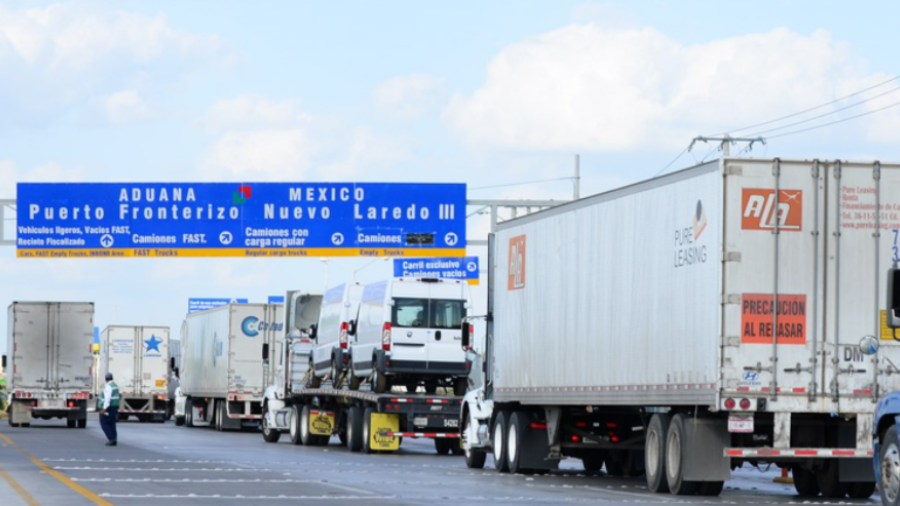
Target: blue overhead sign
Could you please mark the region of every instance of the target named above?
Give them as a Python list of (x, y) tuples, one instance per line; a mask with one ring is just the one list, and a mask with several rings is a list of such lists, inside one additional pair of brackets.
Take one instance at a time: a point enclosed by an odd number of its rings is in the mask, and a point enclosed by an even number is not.
[(359, 183), (19, 183), (17, 189), (17, 251), (20, 258), (77, 257), (192, 257), (205, 256), (272, 257), (337, 256), (464, 256), (466, 240), (465, 218), (466, 190), (465, 184)]
[(471, 284), (478, 284), (479, 278), (479, 258), (474, 257), (430, 258), (406, 258), (394, 260), (394, 277), (421, 278), (432, 278), (466, 280)]
[(244, 298), (189, 298), (189, 313), (210, 309), (231, 303), (248, 303), (248, 299)]
[(268, 296), (268, 303), (271, 304), (281, 304), (285, 303), (285, 297), (283, 296)]

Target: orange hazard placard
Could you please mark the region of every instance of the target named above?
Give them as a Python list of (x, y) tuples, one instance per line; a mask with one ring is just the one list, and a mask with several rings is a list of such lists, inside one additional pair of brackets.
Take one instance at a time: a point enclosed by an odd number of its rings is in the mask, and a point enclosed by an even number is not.
[(508, 291), (517, 290), (525, 288), (525, 273), (526, 251), (526, 235), (522, 235), (510, 238), (509, 247), (509, 262), (508, 285)]
[(773, 340), (773, 329), (776, 322), (773, 314), (777, 306), (777, 344), (797, 344), (802, 345), (806, 343), (806, 329), (807, 325), (806, 310), (806, 295), (793, 295), (779, 294), (776, 303), (772, 294), (743, 294), (741, 305), (741, 343), (772, 344)]

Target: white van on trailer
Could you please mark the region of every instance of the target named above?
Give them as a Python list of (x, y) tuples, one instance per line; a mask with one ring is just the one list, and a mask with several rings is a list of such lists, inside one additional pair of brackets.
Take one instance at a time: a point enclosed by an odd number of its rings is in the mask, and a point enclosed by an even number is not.
[(349, 359), (348, 349), (350, 336), (355, 334), (357, 325), (356, 321), (364, 287), (361, 283), (344, 283), (327, 291), (324, 295), (317, 323), (311, 335), (316, 344), (312, 351), (310, 362), (312, 373), (308, 375), (310, 387), (317, 388), (323, 379), (332, 379), (343, 374)]
[(115, 325), (106, 327), (100, 335), (100, 377), (105, 378), (106, 373), (112, 373), (120, 392), (119, 420), (126, 420), (133, 415), (141, 422), (164, 422), (171, 415), (168, 390), (169, 374), (169, 328), (157, 326), (123, 326)]
[(392, 385), (404, 385), (411, 394), (423, 383), (427, 393), (434, 393), (440, 385), (452, 389), (458, 395), (463, 395), (467, 388), (467, 378), (471, 366), (466, 353), (460, 346), (462, 340), (460, 325), (470, 305), (468, 283), (458, 280), (396, 278), (391, 280), (367, 285), (363, 293), (355, 335), (350, 347), (351, 383), (355, 385), (370, 377), (374, 392), (381, 393), (390, 390)]
[(320, 319), (317, 312), (322, 305), (322, 296), (294, 292), (294, 303), (289, 309), (288, 323), (293, 329), (278, 336), (281, 341), (275, 348), (282, 354), (274, 354), (267, 361), (275, 370), (275, 381), (266, 391), (262, 434), (266, 442), (276, 443), (283, 433), (288, 433), (293, 444), (324, 445), (335, 435), (354, 452), (395, 451), (403, 438), (432, 438), (438, 454), (460, 453), (458, 423), (462, 398), (443, 394), (399, 394), (390, 392), (378, 394), (370, 391), (368, 383), (359, 390), (351, 390), (347, 382), (334, 378), (321, 380), (316, 388), (310, 388), (312, 370), (309, 366), (313, 329)]
[(277, 346), (276, 335), (284, 332), (283, 308), (282, 304), (242, 304), (232, 303), (215, 308), (187, 314), (187, 330), (182, 343), (182, 368), (180, 372), (180, 390), (186, 398), (184, 426), (213, 426), (218, 430), (239, 429), (245, 426), (257, 426), (262, 417), (263, 390), (273, 381), (274, 371), (265, 360), (271, 348)]
[(86, 428), (89, 400), (94, 398), (92, 391), (93, 377), (93, 330), (94, 304), (65, 302), (13, 302), (8, 309), (7, 355), (3, 356), (3, 365), (7, 372), (8, 410), (8, 422), (12, 427), (29, 426), (33, 418), (41, 419), (64, 418), (68, 427)]
[(680, 494), (717, 495), (734, 466), (767, 462), (791, 469), (800, 496), (869, 497), (874, 490), (872, 421), (877, 398), (900, 387), (900, 346), (883, 325), (888, 268), (896, 264), (900, 217), (900, 166), (873, 162), (726, 158), (503, 223), (490, 241), (485, 388), (468, 393), (461, 417), (468, 465), (484, 466), (485, 451), (493, 451), (496, 468), (502, 472), (552, 468), (564, 456), (581, 458), (589, 470), (605, 465), (612, 474), (645, 470), (649, 489)]

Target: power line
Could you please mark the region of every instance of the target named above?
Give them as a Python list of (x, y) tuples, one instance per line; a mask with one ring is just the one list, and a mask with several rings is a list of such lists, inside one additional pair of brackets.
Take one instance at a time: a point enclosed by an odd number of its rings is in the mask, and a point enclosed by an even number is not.
[(791, 131), (768, 137), (768, 139), (773, 139), (787, 136), (801, 133), (848, 121), (873, 114), (895, 107), (900, 106), (900, 102), (895, 102), (895, 103), (870, 111), (845, 118), (822, 124), (802, 129)]
[(686, 147), (674, 158), (652, 177), (657, 177), (663, 173), (672, 165), (682, 156), (690, 149)]
[(541, 183), (565, 180), (571, 180), (575, 178), (571, 177), (561, 177), (558, 178), (539, 180), (521, 182), (488, 186), (471, 188), (467, 190), (472, 191), (507, 187), (518, 186)]
[(816, 106), (794, 113), (770, 120), (746, 126), (717, 134), (718, 135), (723, 135), (730, 132), (738, 132), (755, 128), (788, 119), (817, 110), (847, 99), (861, 94), (889, 83), (900, 79), (900, 75), (898, 75), (869, 87)]
[(782, 130), (790, 127), (795, 126), (828, 116), (833, 115), (848, 109), (856, 107), (872, 100), (900, 90), (900, 86), (885, 92), (847, 106), (806, 119), (780, 126), (761, 131), (751, 136), (758, 136), (762, 134), (774, 131)]

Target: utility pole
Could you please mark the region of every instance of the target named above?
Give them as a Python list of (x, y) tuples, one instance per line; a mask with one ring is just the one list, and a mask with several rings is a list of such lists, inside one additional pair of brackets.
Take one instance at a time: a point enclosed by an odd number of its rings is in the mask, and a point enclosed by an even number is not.
[(730, 156), (730, 145), (735, 144), (738, 142), (744, 142), (749, 143), (748, 149), (752, 149), (753, 145), (756, 143), (766, 144), (766, 140), (762, 137), (749, 138), (741, 137), (732, 137), (726, 133), (724, 136), (718, 137), (710, 137), (698, 136), (693, 139), (687, 151), (691, 151), (694, 146), (697, 142), (702, 142), (707, 143), (711, 141), (720, 143), (720, 149), (722, 149), (724, 158)]

